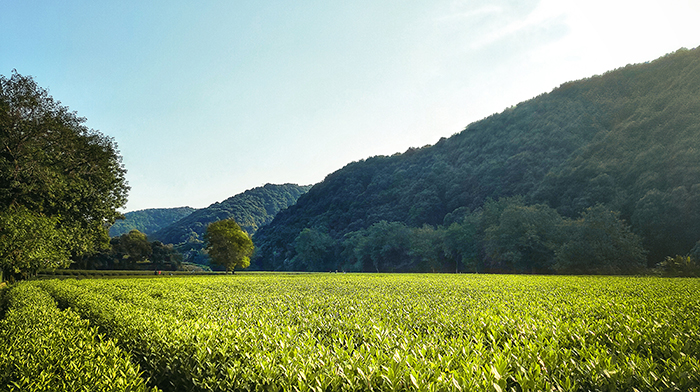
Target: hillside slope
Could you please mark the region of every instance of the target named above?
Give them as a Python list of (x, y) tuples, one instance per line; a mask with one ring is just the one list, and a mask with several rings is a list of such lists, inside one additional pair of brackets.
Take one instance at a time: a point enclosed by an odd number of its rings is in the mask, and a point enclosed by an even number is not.
[(116, 221), (109, 229), (109, 233), (110, 237), (116, 237), (135, 229), (145, 234), (150, 234), (175, 222), (185, 217), (196, 210), (190, 207), (180, 207), (178, 208), (166, 208), (148, 209), (124, 213), (125, 219)]
[(621, 216), (643, 240), (651, 265), (669, 255), (687, 253), (700, 237), (700, 49), (682, 50), (649, 63), (632, 65), (594, 77), (564, 84), (552, 91), (470, 125), (463, 131), (433, 145), (390, 156), (379, 156), (351, 163), (328, 176), (256, 234), (254, 240), (259, 249), (257, 267), (265, 269), (277, 269), (296, 256), (295, 242), (304, 229), (312, 229), (335, 241), (342, 241), (348, 235), (383, 221), (400, 222), (410, 227), (448, 224), (458, 216), (480, 209), (487, 199), (520, 195), (527, 204), (546, 203), (564, 217), (574, 218), (588, 208), (600, 204), (620, 212)]
[(260, 227), (270, 222), (278, 212), (294, 204), (299, 197), (308, 190), (311, 186), (301, 186), (294, 184), (285, 184), (279, 185), (268, 184), (252, 189), (231, 197), (221, 202), (214, 203), (208, 207), (198, 210), (170, 225), (149, 235), (150, 240), (158, 240), (167, 244), (176, 244), (201, 241), (208, 224), (222, 219), (234, 218), (241, 228), (251, 235)]

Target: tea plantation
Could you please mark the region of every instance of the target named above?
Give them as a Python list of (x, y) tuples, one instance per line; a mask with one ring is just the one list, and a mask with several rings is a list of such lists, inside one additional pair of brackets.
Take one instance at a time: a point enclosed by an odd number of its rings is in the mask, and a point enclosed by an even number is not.
[(266, 274), (237, 274), (233, 276), (90, 280), (39, 280), (12, 285), (3, 297), (4, 316), (0, 324), (0, 389), (15, 391), (93, 390), (136, 391), (476, 391), (600, 390), (679, 391), (700, 390), (700, 279), (667, 279), (647, 277), (580, 277), (493, 275)]

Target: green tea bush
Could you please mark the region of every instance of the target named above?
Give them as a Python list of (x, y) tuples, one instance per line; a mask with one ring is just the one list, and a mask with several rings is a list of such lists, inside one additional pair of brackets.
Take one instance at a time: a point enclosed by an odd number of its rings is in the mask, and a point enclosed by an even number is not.
[(700, 282), (696, 279), (458, 275), (401, 275), (327, 274), (293, 275), (253, 274), (234, 276), (143, 279), (36, 281), (63, 306), (68, 306), (95, 325), (121, 348), (130, 352), (154, 385), (165, 391), (221, 391), (254, 390), (289, 391), (467, 391), (606, 390), (683, 391), (700, 389)]
[(677, 255), (674, 257), (668, 257), (657, 267), (663, 276), (688, 277), (696, 277), (700, 276), (700, 260), (691, 256), (683, 256)]
[(11, 288), (4, 299), (7, 310), (4, 318), (0, 323), (0, 389), (4, 391), (144, 391), (157, 389), (148, 389), (137, 367), (130, 363), (128, 355), (109, 340), (103, 340), (95, 328), (69, 309), (59, 311), (53, 298), (40, 288), (24, 282)]

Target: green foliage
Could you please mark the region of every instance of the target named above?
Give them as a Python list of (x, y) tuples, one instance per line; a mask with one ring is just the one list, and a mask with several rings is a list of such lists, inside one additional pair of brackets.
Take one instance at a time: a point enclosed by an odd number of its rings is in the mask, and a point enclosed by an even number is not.
[(696, 184), (689, 189), (684, 186), (680, 186), (663, 192), (656, 189), (651, 189), (636, 203), (634, 213), (631, 219), (637, 233), (641, 235), (647, 248), (653, 252), (650, 258), (655, 261), (680, 252), (687, 253), (700, 238), (700, 184)]
[(522, 196), (486, 201), (483, 208), (473, 212), (463, 211), (459, 213), (459, 221), (454, 221), (447, 227), (426, 225), (414, 229), (401, 222), (379, 221), (368, 228), (347, 233), (341, 241), (336, 241), (322, 228), (304, 229), (293, 243), (295, 255), (290, 262), (282, 263), (280, 270), (391, 272), (465, 272), (603, 274), (630, 274), (643, 272), (645, 265), (644, 251), (639, 236), (631, 232), (629, 226), (621, 220), (619, 214), (602, 205), (589, 208), (574, 220), (561, 216), (557, 211), (542, 204), (526, 205)]
[(640, 272), (645, 266), (645, 255), (640, 238), (630, 231), (629, 227), (619, 219), (619, 213), (610, 210), (601, 204), (587, 209), (582, 213), (580, 219), (571, 222), (566, 229), (569, 240), (557, 251), (557, 262), (555, 267), (558, 272), (575, 273), (628, 274)]
[(138, 262), (146, 259), (151, 255), (152, 251), (151, 245), (148, 240), (147, 236), (137, 230), (133, 230), (128, 233), (120, 236), (118, 240), (112, 242), (112, 251), (117, 254), (120, 259), (125, 259), (131, 262)]
[(114, 341), (104, 339), (92, 325), (70, 309), (59, 310), (54, 299), (43, 290), (35, 285), (20, 284), (12, 287), (5, 299), (7, 308), (4, 319), (0, 320), (0, 388), (5, 391), (39, 392), (78, 391), (158, 391), (157, 387), (149, 390), (141, 377), (139, 367), (132, 364), (127, 354), (115, 345)]
[(181, 219), (189, 215), (196, 210), (190, 207), (181, 207), (175, 208), (149, 209), (124, 213), (124, 218), (116, 221), (109, 229), (109, 236), (114, 237), (127, 233), (132, 230), (137, 230), (145, 234), (149, 235), (176, 222)]
[(335, 242), (329, 235), (321, 231), (307, 228), (301, 231), (295, 240), (294, 245), (296, 255), (292, 261), (293, 265), (292, 269), (304, 269), (318, 271), (326, 270), (329, 265), (332, 265), (333, 261)]
[(367, 229), (357, 232), (355, 236), (351, 236), (350, 243), (354, 245), (354, 255), (357, 260), (362, 266), (362, 270), (366, 271), (387, 272), (393, 272), (404, 271), (408, 269), (406, 264), (409, 260), (411, 230), (406, 225), (400, 222), (392, 222), (380, 221)]
[(253, 243), (248, 234), (238, 225), (234, 219), (225, 219), (209, 224), (204, 236), (206, 243), (206, 250), (214, 264), (222, 266), (228, 271), (234, 272), (236, 267), (243, 268), (247, 268), (250, 264), (250, 257), (252, 256), (254, 249)]
[[(497, 270), (523, 273), (546, 273), (551, 271), (554, 263), (555, 253), (565, 239), (560, 230), (564, 219), (553, 209), (541, 204), (530, 206), (521, 205), (521, 200), (517, 199), (514, 203), (507, 199), (501, 202), (504, 206), (496, 222), (485, 229), (484, 247), (487, 256)], [(483, 210), (489, 210), (488, 204)]]
[(34, 213), (21, 206), (13, 206), (6, 211), (0, 212), (0, 270), (4, 271), (7, 277), (20, 277), (25, 278), (36, 273), (39, 269), (64, 268), (70, 264), (69, 253), (70, 248), (67, 239), (68, 235), (60, 226), (58, 218), (48, 217)]
[[(301, 194), (305, 193), (311, 187), (292, 184), (279, 185), (267, 184), (265, 186), (252, 189), (210, 206), (196, 211), (172, 224), (149, 235), (149, 237), (167, 244), (174, 244), (177, 250), (184, 255), (186, 261), (206, 265), (210, 261), (204, 250), (204, 234), (209, 224), (220, 220), (232, 218), (238, 222), (243, 230), (252, 236), (258, 228), (269, 223), (278, 212), (294, 204)], [(290, 241), (294, 240), (295, 236)]]
[[(699, 280), (621, 277), (572, 277), (477, 275), (300, 274), (296, 275), (243, 274), (236, 276), (127, 280), (57, 280), (32, 282), (101, 330), (123, 350), (128, 350), (153, 385), (165, 391), (219, 391), (242, 390), (309, 391), (388, 390), (419, 391), (516, 390), (641, 390), (646, 391), (697, 390), (700, 386)], [(16, 318), (12, 322), (22, 325), (23, 321)]]
[(161, 270), (178, 270), (183, 260), (183, 256), (170, 244), (166, 245), (158, 241), (150, 242), (145, 234), (133, 229), (128, 233), (111, 239), (108, 248), (94, 255), (81, 258), (76, 264), (79, 268), (90, 269), (138, 269)]
[[(10, 79), (0, 75), (0, 212), (6, 217), (14, 211), (22, 215), (13, 219), (27, 221), (28, 215), (17, 208), (24, 208), (34, 216), (33, 228), (43, 227), (41, 238), (55, 237), (47, 231), (49, 226), (54, 226), (61, 236), (65, 237), (61, 249), (53, 253), (67, 252), (77, 256), (88, 254), (105, 246), (108, 240), (105, 225), (111, 224), (120, 215), (117, 210), (125, 205), (128, 188), (125, 178), (125, 171), (114, 140), (84, 126), (85, 119), (79, 117), (51, 97), (46, 90), (39, 87), (32, 78), (13, 73)], [(55, 261), (46, 257), (47, 267), (51, 267)]]
[(410, 255), (416, 262), (416, 271), (425, 271), (436, 272), (441, 271), (444, 258), (445, 245), (444, 230), (436, 230), (432, 227), (428, 225), (422, 226), (424, 227), (412, 229), (411, 234)]
[[(487, 217), (496, 217), (484, 206), (487, 200), (521, 195), (524, 206), (548, 205), (564, 218), (574, 219), (589, 208), (602, 204), (620, 213), (620, 219), (631, 223), (633, 232), (641, 236), (648, 255), (648, 266), (652, 266), (668, 255), (686, 254), (698, 239), (700, 216), (700, 166), (697, 154), (700, 149), (700, 54), (699, 49), (679, 51), (649, 63), (628, 66), (599, 76), (565, 84), (552, 91), (467, 126), (465, 130), (433, 145), (390, 156), (379, 156), (352, 163), (329, 175), (300, 198), (295, 206), (279, 213), (273, 222), (254, 233), (259, 259), (255, 263), (265, 269), (279, 269), (296, 255), (294, 240), (305, 228), (324, 228), (326, 234), (341, 244), (349, 234), (364, 230), (381, 221), (402, 223), (411, 228), (457, 224), (465, 212), (483, 210)], [(536, 238), (528, 245), (527, 234), (541, 237), (542, 233), (524, 224), (519, 229), (525, 237), (509, 234), (511, 243), (489, 252), (503, 262), (507, 252), (513, 263), (528, 252), (536, 252), (544, 258), (536, 263), (552, 264), (552, 248)], [(484, 253), (475, 260), (488, 262)], [(522, 240), (515, 252), (516, 237)], [(532, 248), (539, 242), (546, 248)], [(526, 208), (517, 213), (526, 214)]]
[(677, 255), (674, 257), (667, 257), (657, 268), (664, 276), (687, 277), (700, 277), (700, 258), (692, 256), (683, 256)]
[(700, 239), (691, 250), (690, 253), (690, 257), (695, 259), (696, 261), (700, 261)]
[(445, 229), (443, 249), (446, 259), (452, 261), (455, 267), (454, 272), (462, 272), (464, 267), (471, 272), (479, 272), (480, 261), (480, 252), (478, 238), (478, 217), (474, 215), (470, 215), (461, 221), (461, 223), (453, 222)]

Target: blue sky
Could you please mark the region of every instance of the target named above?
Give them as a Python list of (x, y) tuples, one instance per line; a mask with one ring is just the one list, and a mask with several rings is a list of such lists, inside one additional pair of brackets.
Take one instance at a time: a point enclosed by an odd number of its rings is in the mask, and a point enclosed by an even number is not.
[(440, 0), (354, 1), (33, 1), (5, 0), (0, 3), (0, 74), (8, 76), (14, 68), (22, 75), (31, 75), (57, 99), (88, 120), (87, 125), (117, 139), (132, 189), (126, 210), (182, 206), (203, 207), (264, 183), (313, 184), (352, 161), (376, 155), (388, 155), (435, 142), (460, 131), (470, 123), (552, 89), (565, 82), (595, 75), (629, 64), (652, 60), (683, 47), (692, 48), (700, 46), (700, 3), (696, 0), (627, 1), (606, 0), (478, 1)]

